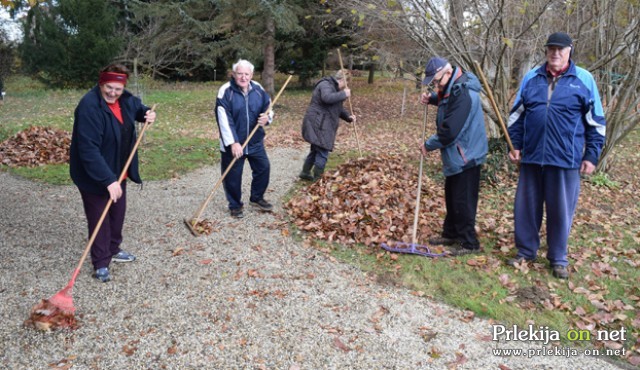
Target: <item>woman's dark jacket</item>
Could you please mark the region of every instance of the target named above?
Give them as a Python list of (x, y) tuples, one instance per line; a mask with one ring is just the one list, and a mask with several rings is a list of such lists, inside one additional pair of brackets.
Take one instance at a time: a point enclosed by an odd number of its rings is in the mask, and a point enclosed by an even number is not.
[[(74, 115), (74, 123), (70, 151), (70, 174), (73, 181), (80, 190), (95, 194), (108, 194), (107, 186), (118, 180), (127, 158), (121, 159), (121, 125), (115, 117), (101, 94), (99, 86), (96, 86), (83, 97), (76, 108)], [(150, 109), (142, 104), (140, 99), (125, 90), (119, 99), (124, 125), (129, 125), (132, 136), (128, 141), (131, 147), (123, 152), (129, 154), (135, 144), (136, 138), (134, 121), (145, 122), (145, 112)], [(138, 158), (136, 152), (128, 170), (128, 178), (137, 183), (142, 183), (138, 170)]]
[(345, 92), (339, 89), (338, 81), (332, 77), (325, 77), (316, 84), (313, 92), (310, 104), (303, 119), (302, 132), (303, 138), (309, 143), (330, 151), (333, 150), (340, 117), (347, 122), (352, 122), (350, 115), (343, 107), (343, 102), (347, 97)]

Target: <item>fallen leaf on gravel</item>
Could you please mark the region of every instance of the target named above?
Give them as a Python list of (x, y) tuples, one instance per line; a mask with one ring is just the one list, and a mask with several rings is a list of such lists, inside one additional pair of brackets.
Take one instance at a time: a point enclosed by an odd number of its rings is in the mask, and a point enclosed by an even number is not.
[(429, 331), (423, 332), (421, 336), (425, 342), (429, 342), (430, 341), (436, 337), (438, 333), (437, 332), (432, 330), (427, 330)]
[(170, 355), (174, 355), (176, 354), (178, 350), (176, 345), (174, 343), (174, 345), (170, 347), (167, 349), (167, 353)]
[(208, 259), (204, 259), (198, 262), (201, 263), (199, 264), (206, 265), (210, 264), (214, 261), (210, 258)]
[(604, 346), (609, 349), (616, 350), (622, 349), (623, 348), (623, 344), (618, 342), (610, 341), (603, 341)]
[(500, 370), (510, 370), (512, 369), (507, 366), (502, 364), (501, 364), (498, 366)]
[(476, 339), (477, 339), (484, 342), (491, 342), (493, 340), (491, 335), (476, 334)]
[(461, 353), (456, 351), (455, 355), (456, 357), (454, 361), (447, 363), (447, 368), (450, 369), (455, 369), (459, 366), (464, 364), (467, 362), (467, 358)]
[(640, 356), (632, 356), (628, 358), (628, 362), (633, 365), (636, 366), (640, 365)]
[(127, 356), (132, 356), (138, 348), (134, 346), (124, 345), (122, 348), (122, 350), (125, 354)]
[(468, 323), (468, 322), (472, 321), (475, 317), (475, 313), (472, 311), (464, 311), (463, 315), (461, 319), (463, 321)]
[(376, 323), (385, 315), (389, 313), (389, 310), (383, 306), (378, 307), (380, 308), (372, 315), (372, 317), (368, 320), (374, 323)]
[(344, 352), (349, 352), (351, 349), (344, 344), (339, 338), (340, 337), (336, 336), (334, 338), (334, 345), (338, 348)]
[(442, 354), (440, 350), (436, 347), (432, 347), (429, 352), (430, 357), (434, 359), (436, 359), (440, 358)]
[(180, 247), (176, 248), (176, 249), (172, 251), (172, 256), (175, 256), (173, 257), (183, 254), (184, 250), (184, 248)]

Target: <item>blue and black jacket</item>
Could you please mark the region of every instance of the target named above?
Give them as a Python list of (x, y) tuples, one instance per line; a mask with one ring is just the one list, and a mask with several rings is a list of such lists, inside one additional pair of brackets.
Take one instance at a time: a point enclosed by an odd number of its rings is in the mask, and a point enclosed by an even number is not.
[(587, 160), (596, 166), (605, 140), (606, 126), (602, 105), (595, 81), (589, 72), (570, 61), (570, 66), (564, 74), (555, 78), (549, 77), (545, 64), (527, 73), (520, 87), (510, 114), (508, 131), (515, 149), (521, 151), (521, 163), (545, 166), (549, 165), (567, 169), (580, 168), (582, 160)]
[[(270, 104), (270, 97), (258, 82), (251, 81), (248, 93), (245, 95), (232, 78), (219, 89), (216, 101), (215, 113), (220, 135), (220, 150), (224, 152), (234, 143), (244, 144), (246, 139), (257, 124), (258, 117), (268, 109)], [(259, 127), (254, 135), (244, 149), (244, 154), (246, 155), (259, 149), (262, 149), (265, 132), (263, 127)]]
[(480, 83), (476, 76), (469, 72), (463, 72), (457, 67), (452, 70), (452, 76), (443, 93), (439, 94), (433, 93), (428, 103), (438, 105), (436, 124), (437, 132), (425, 142), (425, 146), (429, 151), (440, 149), (443, 165), (443, 174), (448, 177), (458, 174), (469, 168), (477, 166), (485, 162), (488, 148), (484, 119), (479, 93), (481, 89)]

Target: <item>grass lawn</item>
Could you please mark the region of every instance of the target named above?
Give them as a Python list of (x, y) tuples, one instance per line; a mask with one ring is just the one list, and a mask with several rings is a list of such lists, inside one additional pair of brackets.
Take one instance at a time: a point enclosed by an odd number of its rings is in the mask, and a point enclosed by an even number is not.
[[(640, 157), (640, 131), (636, 129), (619, 149), (614, 170), (608, 176), (599, 175), (583, 181), (581, 195), (570, 240), (571, 279), (567, 281), (555, 280), (551, 275), (542, 249), (536, 262), (528, 268), (516, 269), (505, 266), (505, 260), (514, 255), (512, 210), (517, 176), (516, 170), (497, 157), (490, 176), (482, 182), (477, 227), (484, 250), (484, 254), (452, 258), (432, 259), (410, 255), (398, 255), (361, 244), (341, 245), (318, 239), (293, 227), (290, 232), (341, 259), (379, 277), (378, 281), (407, 287), (419, 296), (433, 297), (468, 311), (469, 318), (481, 316), (509, 325), (546, 326), (563, 334), (563, 346), (570, 342), (565, 335), (569, 329), (588, 330), (594, 334), (589, 341), (573, 342), (576, 346), (623, 349), (627, 360), (640, 355), (640, 221), (639, 178), (636, 170)], [(148, 82), (143, 92), (146, 105), (157, 104), (158, 120), (148, 130), (140, 149), (141, 171), (144, 179), (166, 179), (218, 162), (217, 130), (212, 110), (219, 83), (183, 83), (167, 84)], [(417, 102), (419, 93), (410, 82), (379, 79), (373, 86), (367, 85), (365, 76), (352, 81), (352, 104), (358, 119), (358, 141), (351, 125), (339, 129), (336, 147), (330, 158), (329, 169), (334, 169), (353, 158), (375, 154), (396, 155), (416, 154), (422, 128), (424, 108)], [(47, 90), (27, 78), (12, 77), (6, 81), (7, 100), (0, 108), (0, 142), (31, 125), (52, 126), (70, 131), (73, 123), (73, 110), (85, 91), (71, 90), (57, 91)], [(295, 78), (275, 106), (276, 120), (267, 130), (266, 147), (287, 146), (307, 148), (300, 135), (300, 124), (312, 90), (297, 88)], [(34, 168), (0, 168), (30, 179), (58, 184), (69, 184), (67, 165), (47, 165)], [(442, 185), (439, 156), (434, 153), (426, 158), (425, 176)], [(623, 328), (627, 331), (625, 341), (594, 341), (596, 332), (612, 332)], [(296, 183), (288, 198), (293, 199), (308, 191), (304, 185)], [(433, 121), (434, 109), (429, 109), (428, 132), (434, 132)], [(438, 214), (420, 215), (441, 222), (443, 211)], [(417, 162), (410, 164), (408, 170), (417, 171)], [(286, 77), (279, 76), (276, 89)]]

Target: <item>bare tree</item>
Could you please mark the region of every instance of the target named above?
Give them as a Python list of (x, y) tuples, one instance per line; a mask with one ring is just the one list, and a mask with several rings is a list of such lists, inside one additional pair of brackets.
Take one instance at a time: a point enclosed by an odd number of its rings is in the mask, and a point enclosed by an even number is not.
[[(478, 61), (487, 75), (501, 114), (507, 116), (519, 82), (524, 74), (533, 67), (544, 62), (543, 45), (549, 33), (563, 30), (575, 38), (575, 51), (572, 59), (594, 74), (604, 98), (607, 123), (607, 139), (599, 169), (606, 171), (609, 153), (638, 123), (638, 73), (640, 28), (638, 24), (640, 4), (623, 0), (590, 0), (581, 3), (557, 0), (347, 0), (341, 6), (352, 9), (356, 15), (365, 17), (364, 24), (382, 28), (381, 32), (396, 36), (400, 35), (404, 40), (392, 39), (397, 44), (403, 44), (405, 49), (423, 50), (413, 56), (422, 59), (426, 55), (441, 55), (465, 69), (473, 71), (474, 60)], [(486, 100), (482, 102), (485, 110), (495, 123), (496, 117)], [(378, 42), (380, 49), (387, 47), (384, 42)], [(407, 53), (399, 53), (405, 58), (412, 57)]]

